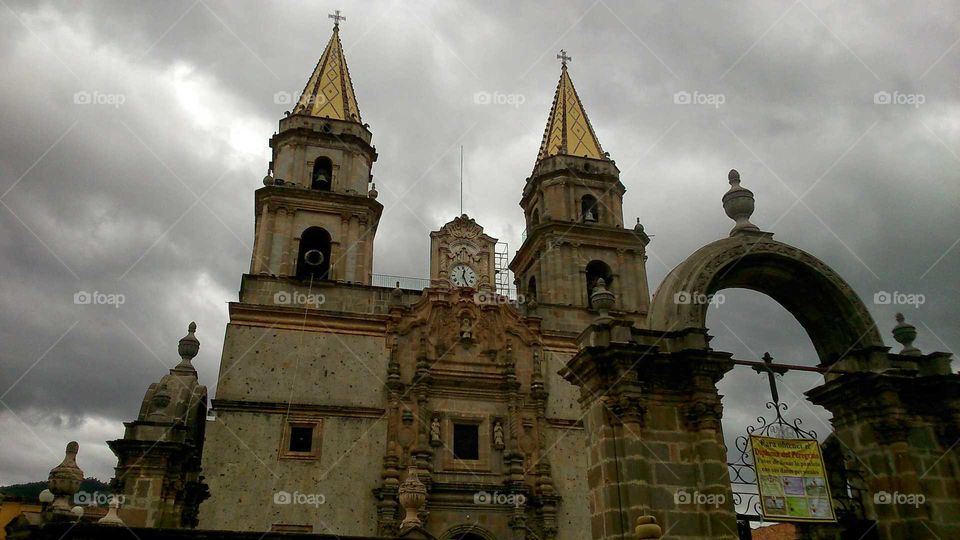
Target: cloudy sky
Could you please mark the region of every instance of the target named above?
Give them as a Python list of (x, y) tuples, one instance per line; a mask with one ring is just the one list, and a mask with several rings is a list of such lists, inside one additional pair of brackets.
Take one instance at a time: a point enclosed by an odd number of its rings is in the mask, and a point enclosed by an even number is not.
[[(683, 2), (394, 2), (345, 4), (200, 0), (157, 2), (0, 2), (0, 356), (1, 484), (44, 479), (70, 439), (81, 442), (80, 464), (88, 474), (109, 480), (115, 460), (103, 441), (122, 436), (122, 422), (135, 418), (144, 390), (177, 361), (176, 342), (196, 320), (202, 349), (195, 362), (202, 382), (214, 388), (227, 312), (249, 263), (253, 234), (253, 197), (269, 162), (268, 140), (287, 106), (274, 102), (277, 92), (299, 93), (330, 35), (329, 11), (344, 9), (342, 37), (363, 119), (371, 125), (379, 156), (373, 172), (385, 209), (376, 243), (376, 272), (420, 277), (428, 273), (429, 232), (458, 214), (459, 146), (464, 145), (465, 210), (515, 251), (524, 225), (517, 202), (536, 155), (559, 72), (556, 54), (563, 47), (573, 58), (570, 71), (599, 139), (623, 172), (625, 221), (639, 217), (653, 238), (647, 269), (651, 288), (697, 247), (726, 235), (732, 225), (720, 207), (728, 170), (736, 167), (758, 200), (754, 223), (829, 263), (864, 297), (889, 345), (894, 312), (902, 310), (919, 331), (922, 350), (952, 351), (959, 346), (960, 264), (960, 18), (955, 4), (906, 2), (860, 5), (812, 0), (745, 3)], [(815, 365), (813, 347), (796, 321), (773, 301), (747, 291), (727, 291), (725, 302), (708, 315), (715, 346), (748, 360), (768, 351), (781, 361)], [(766, 383), (743, 368), (722, 381), (728, 435), (741, 430), (762, 408)], [(827, 432), (824, 412), (798, 399), (820, 376), (789, 374), (782, 392), (796, 414), (821, 433)], [(122, 305), (76, 305), (74, 295), (95, 292), (124, 296)], [(876, 304), (878, 292), (898, 292), (919, 305)], [(677, 103), (677, 92), (687, 92), (693, 103)]]

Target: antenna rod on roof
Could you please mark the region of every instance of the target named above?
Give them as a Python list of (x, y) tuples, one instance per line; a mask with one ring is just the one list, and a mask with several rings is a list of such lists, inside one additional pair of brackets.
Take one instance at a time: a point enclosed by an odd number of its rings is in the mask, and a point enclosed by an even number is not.
[(463, 147), (461, 144), (460, 153), (460, 215), (463, 215)]

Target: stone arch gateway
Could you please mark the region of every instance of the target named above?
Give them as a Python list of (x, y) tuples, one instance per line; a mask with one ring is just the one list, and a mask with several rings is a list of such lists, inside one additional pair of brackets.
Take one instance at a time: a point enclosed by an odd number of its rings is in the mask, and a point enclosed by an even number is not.
[[(732, 188), (722, 197), (726, 214), (737, 223), (729, 237), (703, 246), (669, 273), (653, 298), (646, 321), (638, 325), (614, 312), (602, 312), (577, 338), (578, 351), (559, 373), (577, 388), (589, 445), (588, 478), (593, 539), (612, 540), (631, 534), (634, 524), (655, 525), (656, 531), (642, 538), (657, 538), (660, 533), (679, 539), (738, 539), (750, 534), (738, 527), (723, 435), (724, 410), (716, 383), (736, 365), (759, 365), (709, 347), (705, 315), (719, 290), (743, 287), (765, 294), (789, 311), (807, 332), (821, 360), (822, 383), (806, 392), (807, 399), (830, 412), (834, 439), (849, 459), (870, 466), (860, 487), (862, 508), (852, 519), (805, 524), (803, 538), (853, 538), (883, 540), (910, 538), (960, 538), (960, 500), (959, 457), (953, 450), (960, 435), (960, 378), (950, 366), (951, 353), (923, 353), (912, 345), (917, 330), (899, 315), (892, 335), (904, 348), (898, 353), (890, 352), (861, 299), (835, 271), (809, 253), (775, 240), (749, 221), (754, 207), (753, 193), (741, 186), (736, 170), (727, 175)], [(925, 499), (925, 505), (893, 504), (894, 494)]]
[(768, 233), (740, 234), (711, 243), (698, 250), (670, 272), (654, 295), (648, 324), (651, 329), (662, 330), (704, 329), (710, 298), (718, 291), (729, 288), (745, 288), (768, 295), (795, 316), (809, 335), (823, 364), (831, 364), (852, 350), (884, 346), (879, 332), (864, 303), (847, 283), (825, 263), (802, 250), (781, 242), (774, 241)]

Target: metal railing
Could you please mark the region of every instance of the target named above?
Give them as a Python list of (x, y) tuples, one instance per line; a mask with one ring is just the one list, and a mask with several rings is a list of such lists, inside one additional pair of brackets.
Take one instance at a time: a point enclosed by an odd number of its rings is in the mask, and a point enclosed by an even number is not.
[[(426, 288), (431, 286), (432, 281), (428, 278), (422, 278), (381, 274), (371, 274), (371, 286), (394, 288), (399, 285), (400, 288), (406, 290), (421, 291)], [(512, 301), (516, 302), (518, 298), (517, 290), (513, 287), (506, 287), (499, 284), (496, 288), (496, 294)]]
[(394, 288), (399, 285), (401, 289), (420, 291), (430, 286), (431, 282), (430, 278), (421, 278), (380, 274), (371, 274), (371, 283), (373, 286)]

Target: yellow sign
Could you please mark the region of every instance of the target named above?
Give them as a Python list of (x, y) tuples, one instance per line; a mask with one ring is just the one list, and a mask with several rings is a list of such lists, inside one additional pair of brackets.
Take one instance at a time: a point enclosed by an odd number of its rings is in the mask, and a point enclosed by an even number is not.
[(818, 441), (806, 439), (790, 439), (750, 436), (751, 444), (756, 471), (763, 517), (779, 521), (834, 522), (835, 517), (824, 464)]

